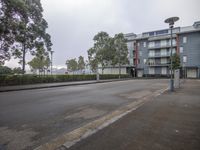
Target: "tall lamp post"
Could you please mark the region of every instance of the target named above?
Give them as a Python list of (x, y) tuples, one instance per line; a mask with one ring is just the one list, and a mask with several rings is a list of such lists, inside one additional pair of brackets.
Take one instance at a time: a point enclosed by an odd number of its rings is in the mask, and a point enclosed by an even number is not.
[(54, 51), (50, 51), (51, 55), (51, 75), (52, 75), (53, 63), (53, 55)]
[(171, 35), (171, 39), (170, 54), (170, 67), (171, 65), (170, 70), (170, 90), (171, 92), (174, 91), (174, 82), (172, 72), (172, 31), (174, 26), (174, 22), (178, 21), (179, 19), (179, 17), (171, 17), (167, 19), (166, 18), (165, 23), (168, 23), (169, 25), (170, 30), (171, 32), (170, 31)]

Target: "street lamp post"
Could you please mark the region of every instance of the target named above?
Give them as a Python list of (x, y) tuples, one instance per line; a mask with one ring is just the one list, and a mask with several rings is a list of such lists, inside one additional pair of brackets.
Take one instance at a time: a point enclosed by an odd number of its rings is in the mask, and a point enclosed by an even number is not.
[(52, 71), (53, 67), (52, 69), (53, 65), (53, 55), (54, 51), (50, 51), (51, 55), (51, 74), (52, 76)]
[(178, 21), (179, 19), (179, 17), (171, 17), (167, 19), (166, 18), (165, 23), (168, 23), (169, 25), (171, 37), (170, 53), (170, 67), (171, 65), (170, 70), (170, 90), (171, 92), (174, 91), (174, 83), (172, 71), (172, 33), (174, 22)]

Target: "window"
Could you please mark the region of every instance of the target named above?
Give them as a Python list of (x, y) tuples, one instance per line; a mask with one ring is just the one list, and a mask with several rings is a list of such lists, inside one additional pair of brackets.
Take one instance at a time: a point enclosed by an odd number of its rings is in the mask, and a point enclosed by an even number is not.
[(154, 32), (149, 32), (149, 36), (154, 36)]
[(146, 47), (146, 42), (145, 43), (144, 41), (143, 46)]
[(155, 42), (149, 42), (149, 46), (150, 48), (155, 47)]
[(161, 44), (160, 42), (161, 46), (166, 46), (167, 45), (167, 41), (165, 40), (161, 40)]
[(131, 66), (132, 64), (133, 66), (133, 59), (131, 59), (129, 61)]
[(143, 63), (146, 64), (147, 60), (145, 59), (144, 58)]
[(167, 59), (165, 58), (161, 58), (161, 64), (167, 64)]
[(174, 47), (172, 50), (172, 54), (175, 54), (176, 53), (176, 49)]
[(149, 70), (149, 74), (155, 74), (155, 68), (150, 67)]
[(168, 30), (159, 30), (161, 31), (156, 31), (156, 35), (165, 34), (169, 33), (168, 32)]
[(172, 41), (172, 45), (176, 45), (176, 39), (173, 39)]
[(161, 56), (167, 56), (167, 49), (161, 49)]
[(183, 47), (180, 47), (180, 53), (183, 53)]
[(155, 63), (155, 59), (149, 59), (149, 65), (154, 65)]
[(183, 43), (187, 43), (187, 37), (183, 37)]
[(139, 56), (142, 56), (142, 51), (139, 51)]
[(149, 55), (150, 57), (154, 57), (155, 56), (155, 52), (156, 51), (153, 50), (149, 51)]
[(127, 46), (129, 50), (133, 50), (134, 49), (134, 45), (133, 42), (129, 42), (128, 41)]
[[(173, 48), (172, 50), (172, 54), (175, 54), (176, 52), (176, 48)], [(169, 49), (169, 54), (171, 54), (171, 49)]]
[(187, 61), (187, 56), (183, 56), (183, 63), (186, 63)]
[(167, 68), (166, 67), (162, 67), (161, 74), (166, 75), (167, 73)]
[(138, 64), (140, 64), (140, 59), (138, 59)]

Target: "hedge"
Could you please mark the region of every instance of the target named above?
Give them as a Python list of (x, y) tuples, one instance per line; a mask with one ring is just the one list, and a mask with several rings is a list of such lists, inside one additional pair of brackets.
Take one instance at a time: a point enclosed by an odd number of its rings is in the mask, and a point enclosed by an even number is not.
[[(17, 85), (35, 84), (42, 83), (50, 83), (63, 82), (78, 81), (95, 80), (96, 80), (96, 75), (94, 74), (92, 75), (51, 75), (42, 76), (34, 75), (0, 75), (0, 86)], [(102, 80), (111, 79), (118, 79), (119, 77), (119, 75), (111, 75), (105, 74), (107, 75), (100, 75), (100, 79)], [(127, 78), (130, 76), (128, 75), (121, 75), (121, 78)]]

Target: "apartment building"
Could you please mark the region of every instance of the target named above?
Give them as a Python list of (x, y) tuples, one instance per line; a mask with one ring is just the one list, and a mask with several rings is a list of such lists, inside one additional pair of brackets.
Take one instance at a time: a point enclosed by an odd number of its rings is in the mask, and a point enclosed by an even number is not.
[[(131, 71), (131, 75), (140, 77), (145, 76), (169, 76), (170, 72), (170, 56), (171, 50), (170, 29), (164, 29), (162, 30), (158, 30), (149, 32), (145, 32), (141, 34), (137, 34), (132, 33), (124, 34), (127, 40), (127, 44), (129, 52), (129, 56)], [(191, 26), (183, 27), (177, 27), (173, 28), (172, 52), (173, 54), (177, 53), (180, 57), (181, 63), (181, 75), (190, 78), (200, 78), (200, 20)]]

